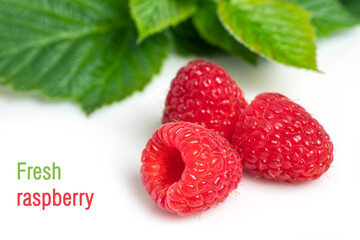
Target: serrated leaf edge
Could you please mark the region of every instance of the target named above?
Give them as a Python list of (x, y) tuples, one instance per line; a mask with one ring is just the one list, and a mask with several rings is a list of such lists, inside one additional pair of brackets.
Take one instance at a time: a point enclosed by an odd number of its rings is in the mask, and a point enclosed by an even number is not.
[(188, 12), (183, 16), (181, 17), (170, 21), (170, 23), (166, 23), (161, 25), (149, 32), (144, 34), (145, 33), (142, 33), (139, 27), (139, 22), (136, 17), (132, 7), (131, 1), (129, 1), (129, 9), (132, 20), (135, 22), (136, 28), (138, 32), (138, 35), (137, 44), (141, 44), (145, 39), (153, 35), (161, 32), (168, 29), (169, 28), (175, 26), (184, 21), (188, 19), (195, 13), (197, 9), (197, 5)]
[[(221, 18), (221, 16), (219, 6), (217, 9), (217, 15), (220, 21), (223, 26), (234, 39), (241, 43), (252, 51), (256, 53), (262, 57), (272, 62), (279, 63), (283, 65), (288, 66), (299, 68), (301, 68), (290, 64), (289, 64), (281, 62), (276, 61), (276, 60), (269, 57), (258, 51), (250, 46), (243, 40), (236, 35), (231, 29), (231, 28), (226, 25)], [(313, 27), (312, 35), (313, 41), (315, 48), (315, 60), (317, 55), (316, 51), (317, 49), (315, 42), (316, 37), (315, 30), (314, 26), (311, 23), (311, 18), (312, 14), (300, 7), (299, 8), (308, 13), (308, 18), (307, 22)], [(320, 73), (324, 73), (318, 69), (317, 65), (317, 61), (315, 61), (315, 67), (314, 69), (310, 68), (302, 68), (304, 69), (311, 70)], [(287, 3), (293, 5), (298, 6), (298, 5), (290, 3)]]

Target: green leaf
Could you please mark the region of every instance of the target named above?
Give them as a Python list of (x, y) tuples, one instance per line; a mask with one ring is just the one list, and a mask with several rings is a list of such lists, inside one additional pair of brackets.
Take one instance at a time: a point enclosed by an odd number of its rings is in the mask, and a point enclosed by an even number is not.
[(314, 42), (315, 36), (313, 27), (310, 23), (310, 14), (294, 4), (276, 0), (224, 0), (219, 2), (218, 9), (219, 16), (223, 24), (226, 28), (236, 39), (263, 56), (281, 63), (306, 69), (317, 70), (316, 61), (316, 47)]
[(192, 0), (130, 0), (130, 9), (132, 16), (136, 23), (138, 29), (139, 35), (139, 40), (141, 41), (152, 34), (160, 32), (165, 29), (171, 26), (174, 26), (190, 17), (196, 10), (196, 1)]
[(140, 45), (136, 44), (137, 35), (135, 27), (128, 13), (127, 1), (109, 0), (101, 1), (89, 0), (0, 0), (0, 85), (11, 85), (15, 90), (24, 91), (34, 90), (39, 91), (46, 96), (59, 99), (67, 99), (78, 102), (86, 113), (90, 113), (100, 107), (123, 99), (137, 90), (141, 90), (159, 70), (167, 52), (168, 40), (164, 35), (157, 35), (146, 40)]
[(211, 55), (220, 51), (219, 49), (211, 45), (204, 40), (200, 37), (191, 20), (190, 19), (186, 21), (179, 24), (175, 27), (171, 27), (171, 32), (173, 37), (173, 41), (175, 49), (180, 55), (188, 56), (191, 55), (202, 56), (207, 55)]
[(335, 31), (351, 27), (359, 23), (359, 20), (353, 16), (336, 0), (285, 0), (287, 1), (299, 5), (312, 14), (311, 22), (316, 28), (316, 32), (317, 36), (326, 36), (330, 34)]
[(358, 0), (341, 0), (341, 3), (352, 13), (356, 16), (360, 17), (360, 1)]
[(193, 22), (196, 28), (202, 37), (208, 41), (209, 43), (222, 49), (253, 64), (257, 62), (258, 55), (251, 51), (241, 43), (236, 40), (233, 36), (231, 36), (223, 26), (218, 18), (216, 10), (216, 4), (213, 2), (204, 2), (200, 6), (197, 12), (193, 17)]

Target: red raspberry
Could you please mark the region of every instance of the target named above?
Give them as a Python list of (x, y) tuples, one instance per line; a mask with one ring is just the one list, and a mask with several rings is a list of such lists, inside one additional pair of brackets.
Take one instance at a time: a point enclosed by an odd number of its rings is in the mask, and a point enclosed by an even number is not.
[(330, 140), (329, 136), (321, 125), (301, 106), (291, 101), (286, 97), (280, 94), (274, 93), (264, 93), (258, 95), (241, 115), (240, 120), (236, 125), (233, 137), (233, 144), (243, 158), (243, 165), (244, 169), (253, 174), (258, 176), (262, 176), (268, 179), (272, 179), (289, 182), (300, 182), (317, 179), (328, 169), (333, 160), (333, 145)]
[(196, 60), (189, 63), (178, 71), (176, 77), (172, 80), (171, 87), (166, 99), (163, 121), (165, 123), (178, 120), (197, 123), (216, 132), (231, 141), (231, 137), (240, 112), (245, 108), (247, 104), (243, 96), (242, 90), (237, 86), (235, 82), (225, 70), (219, 66), (207, 61), (200, 60)]
[(236, 150), (232, 148), (228, 141), (224, 138), (196, 124), (183, 122), (165, 124), (156, 131), (148, 142), (142, 154), (142, 163), (141, 172), (143, 184), (155, 203), (163, 209), (182, 215), (187, 215), (207, 210), (212, 206), (224, 200), (232, 190), (236, 188), (241, 179), (242, 173), (242, 167), (240, 158)]

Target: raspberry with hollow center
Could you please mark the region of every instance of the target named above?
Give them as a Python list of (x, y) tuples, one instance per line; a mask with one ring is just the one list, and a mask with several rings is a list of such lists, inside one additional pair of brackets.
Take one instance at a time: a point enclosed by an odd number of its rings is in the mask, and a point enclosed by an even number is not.
[(289, 182), (300, 182), (312, 180), (319, 178), (329, 167), (333, 160), (333, 146), (329, 136), (324, 129), (303, 107), (293, 102), (283, 95), (275, 93), (262, 93), (257, 96), (248, 106), (246, 110), (242, 114), (233, 134), (233, 144), (243, 158), (243, 165), (244, 169), (256, 176), (262, 176), (268, 179), (272, 179)]
[(216, 132), (231, 141), (231, 137), (240, 112), (246, 107), (247, 103), (244, 98), (242, 91), (228, 73), (221, 67), (213, 63), (201, 60), (196, 60), (189, 63), (178, 71), (176, 77), (172, 80), (170, 90), (166, 99), (163, 119), (163, 123), (174, 121), (184, 121), (197, 123)]
[(236, 150), (232, 148), (226, 139), (197, 124), (185, 122), (174, 122), (165, 124), (158, 129), (147, 143), (146, 147), (142, 153), (141, 181), (155, 203), (163, 209), (182, 215), (187, 215), (204, 211), (208, 209), (212, 206), (224, 200), (229, 194), (233, 190), (237, 187), (242, 175), (242, 169), (241, 160)]

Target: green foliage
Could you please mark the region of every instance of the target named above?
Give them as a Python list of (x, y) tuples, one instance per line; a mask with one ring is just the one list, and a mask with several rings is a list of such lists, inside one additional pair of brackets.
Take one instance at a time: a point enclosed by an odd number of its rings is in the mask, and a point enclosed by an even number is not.
[[(351, 27), (359, 23), (359, 20), (353, 16), (336, 0), (285, 0), (299, 5), (312, 14), (311, 22), (315, 26), (316, 30), (316, 35), (320, 37), (328, 35), (335, 31), (342, 29)], [(360, 1), (356, 2), (360, 3)]]
[(119, 5), (118, 1), (72, 0), (0, 0), (0, 74), (3, 78), (0, 84), (7, 84), (20, 91), (36, 90), (49, 97), (61, 99), (68, 99), (78, 102), (87, 114), (102, 106), (123, 99), (135, 91), (143, 88), (159, 70), (167, 52), (167, 39), (162, 35), (151, 37), (140, 45), (136, 44), (136, 31), (128, 14), (127, 7)]
[(352, 13), (359, 18), (360, 16), (360, 1), (358, 0), (340, 0), (341, 3)]
[[(317, 36), (326, 36), (335, 31), (353, 26), (359, 22), (358, 18), (353, 16), (336, 0), (119, 0), (0, 0), (0, 85), (7, 85), (18, 91), (36, 91), (50, 98), (77, 102), (88, 115), (104, 105), (122, 100), (136, 91), (142, 90), (159, 71), (168, 52), (171, 41), (176, 51), (183, 55), (207, 55), (225, 51), (254, 64), (260, 56), (288, 65), (317, 71), (316, 63), (315, 28)], [(360, 16), (360, 0), (340, 0), (350, 11)]]
[(314, 29), (309, 20), (311, 15), (296, 5), (282, 1), (266, 0), (233, 0), (231, 1), (220, 1), (218, 7), (219, 16), (224, 25), (233, 36), (239, 41), (245, 44), (254, 51), (270, 59), (289, 65), (313, 70), (317, 70), (314, 37), (315, 39)]
[(186, 21), (181, 23), (176, 26), (171, 28), (172, 37), (175, 49), (179, 54), (185, 56), (189, 56), (193, 55), (198, 56), (212, 55), (219, 52), (219, 49), (211, 45), (202, 38), (200, 36), (198, 32), (195, 28), (191, 20)]
[(204, 1), (199, 7), (199, 9), (193, 17), (194, 24), (201, 36), (205, 39), (211, 44), (220, 48), (236, 56), (240, 57), (249, 62), (255, 64), (259, 56), (253, 52), (238, 41), (223, 27), (217, 15), (217, 7), (215, 3), (210, 1), (206, 2)]
[(192, 0), (130, 0), (130, 7), (132, 15), (137, 25), (139, 33), (139, 38), (141, 41), (148, 36), (162, 31), (170, 26), (175, 26), (180, 22), (186, 19), (194, 13), (196, 9), (196, 1)]

